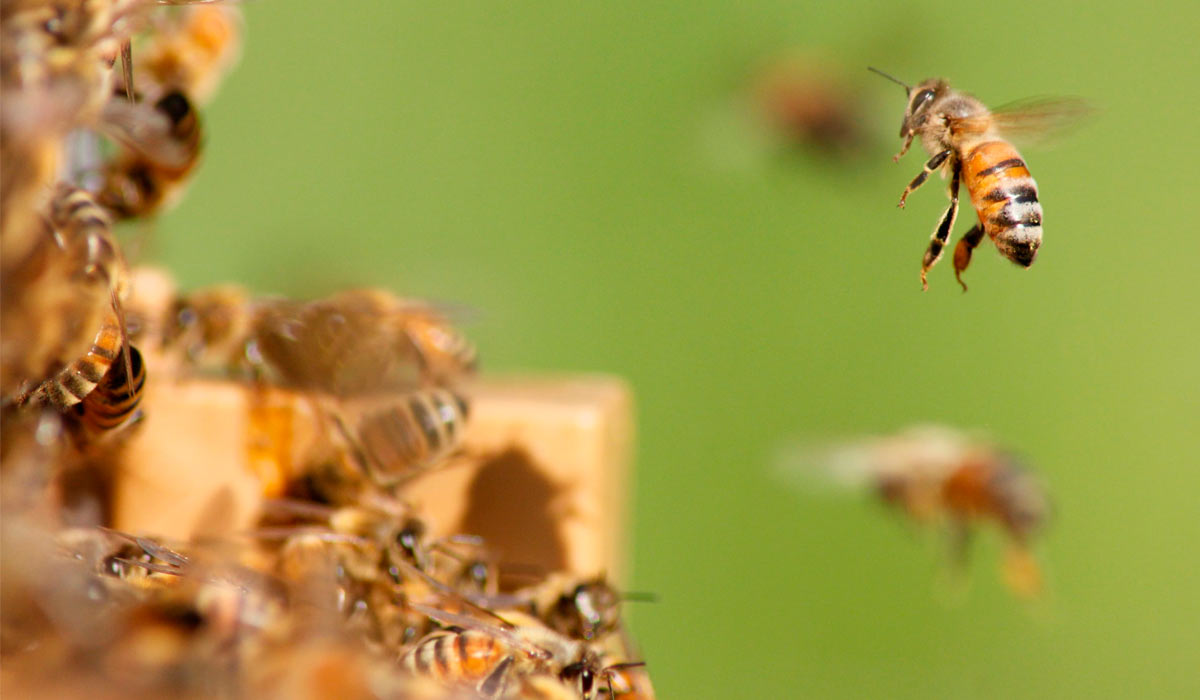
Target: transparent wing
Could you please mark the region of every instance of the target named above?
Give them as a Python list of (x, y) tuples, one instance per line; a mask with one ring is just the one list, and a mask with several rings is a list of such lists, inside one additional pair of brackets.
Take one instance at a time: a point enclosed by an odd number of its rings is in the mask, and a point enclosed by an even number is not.
[(796, 441), (781, 445), (774, 452), (770, 470), (777, 481), (804, 493), (826, 493), (862, 489), (871, 482), (877, 471), (874, 455), (874, 445), (869, 441), (823, 444), (815, 442)]
[(1024, 145), (1034, 145), (1057, 141), (1084, 123), (1097, 110), (1089, 101), (1076, 97), (1034, 97), (1011, 102), (992, 110), (995, 126), (1004, 136)]
[(148, 103), (130, 103), (124, 100), (111, 99), (105, 106), (102, 114), (100, 130), (115, 141), (141, 154), (160, 166), (172, 168), (186, 167), (194, 158), (194, 146), (175, 138), (172, 132), (172, 126), (168, 118)]
[(961, 462), (961, 457), (976, 438), (963, 431), (939, 425), (914, 425), (892, 435), (870, 436), (848, 442), (820, 444), (799, 442), (783, 446), (776, 451), (773, 467), (774, 474), (778, 480), (802, 491), (812, 492), (829, 491), (834, 488), (849, 489), (870, 488), (882, 479), (899, 476), (920, 479), (939, 479)]
[(307, 303), (279, 300), (263, 305), (256, 341), (263, 356), (280, 375), (284, 384), (296, 388), (322, 391), (341, 397), (368, 394), (391, 389), (411, 389), (418, 386), (417, 365), (407, 352), (406, 341), (394, 320), (394, 303), (383, 294), (364, 290), (360, 292), (346, 292), (331, 298)]

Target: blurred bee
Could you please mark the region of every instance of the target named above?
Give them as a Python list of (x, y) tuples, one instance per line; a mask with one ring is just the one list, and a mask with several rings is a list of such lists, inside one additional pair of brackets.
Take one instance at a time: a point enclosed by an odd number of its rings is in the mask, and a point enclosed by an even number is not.
[(125, 109), (120, 103), (109, 103), (107, 121), (119, 126), (133, 122), (134, 128), (124, 128), (126, 136), (136, 128), (136, 138), (121, 138), (121, 129), (112, 129), (126, 148), (103, 168), (98, 198), (120, 219), (149, 216), (171, 207), (181, 195), (188, 178), (200, 160), (203, 129), (196, 107), (208, 100), (220, 79), (239, 54), (241, 30), (240, 15), (234, 8), (206, 3), (171, 9), (175, 12), (157, 17), (147, 45), (139, 50), (137, 64), (140, 106)]
[(103, 166), (97, 198), (118, 219), (141, 217), (162, 211), (174, 204), (182, 194), (184, 184), (199, 161), (202, 142), (201, 123), (192, 101), (183, 90), (169, 88), (150, 101), (126, 107), (121, 103), (110, 104), (106, 114), (111, 133), (123, 134), (117, 139), (127, 145), (120, 154)]
[(909, 100), (899, 135), (905, 140), (896, 161), (907, 152), (915, 137), (920, 137), (923, 148), (931, 155), (920, 174), (905, 188), (898, 205), (903, 208), (909, 194), (923, 184), (930, 173), (939, 170), (951, 177), (949, 188), (950, 205), (940, 218), (922, 262), (921, 277), (923, 289), (927, 289), (927, 271), (941, 258), (957, 214), (960, 181), (965, 184), (980, 222), (960, 238), (954, 253), (955, 276), (966, 291), (961, 275), (969, 265), (973, 251), (986, 233), (1003, 256), (1026, 269), (1032, 265), (1042, 242), (1042, 212), (1037, 187), (1022, 157), (1004, 135), (1026, 130), (1045, 130), (1079, 118), (1088, 110), (1081, 100), (1062, 98), (1027, 101), (991, 111), (976, 98), (951, 88), (944, 79), (930, 79), (912, 87), (874, 68), (869, 69), (906, 88)]
[(374, 483), (386, 488), (398, 486), (440, 464), (459, 448), (468, 414), (468, 405), (462, 397), (446, 389), (430, 389), (378, 400), (343, 401), (332, 413), (332, 418), (360, 465)]
[[(461, 536), (429, 538), (425, 523), (407, 512), (404, 506), (385, 498), (369, 498), (359, 505), (333, 508), (313, 503), (287, 500), (268, 501), (266, 513), (273, 523), (283, 517), (286, 524), (265, 527), (257, 532), (258, 537), (284, 537), (278, 560), (281, 575), (298, 585), (297, 599), (315, 602), (315, 610), (336, 611), (352, 629), (389, 650), (412, 642), (428, 630), (428, 619), (407, 609), (405, 601), (436, 595), (454, 597), (461, 605), (474, 606), (460, 597), (454, 587), (425, 572), (435, 572), (434, 558), (465, 539)], [(477, 545), (476, 537), (464, 540)]]
[(469, 686), (485, 698), (502, 697), (532, 678), (543, 676), (555, 678), (572, 691), (571, 696), (591, 699), (603, 679), (611, 690), (613, 676), (620, 670), (643, 666), (641, 662), (606, 664), (599, 651), (586, 642), (570, 639), (546, 627), (534, 617), (515, 611), (502, 611), (503, 624), (496, 624), (418, 604), (411, 604), (413, 609), (449, 626), (445, 629), (432, 632), (404, 654), (400, 662), (402, 667), (419, 676), (431, 677), (448, 686)]
[[(441, 463), (459, 449), (469, 411), (465, 398), (444, 385), (474, 370), (474, 349), (439, 315), (425, 305), (400, 299), (380, 290), (357, 290), (310, 302), (275, 299), (252, 300), (238, 287), (220, 287), (183, 296), (173, 303), (163, 324), (162, 345), (167, 352), (182, 353), (190, 365), (222, 367), (232, 373), (309, 394), (349, 449), (349, 458), (372, 483), (391, 489)], [(322, 461), (319, 473), (309, 470), (311, 496), (341, 489), (348, 476)]]
[(594, 640), (605, 636), (619, 629), (622, 597), (602, 576), (580, 582), (569, 590), (562, 593), (546, 611), (544, 619), (549, 627), (573, 639)]
[[(364, 494), (361, 500), (353, 505), (335, 507), (309, 502), (281, 499), (267, 501), (265, 505), (265, 521), (270, 524), (283, 523), (286, 527), (265, 529), (262, 533), (289, 536), (295, 532), (286, 526), (317, 524), (326, 529), (306, 529), (300, 531), (322, 536), (329, 535), (328, 540), (356, 547), (366, 554), (371, 563), (369, 567), (398, 583), (412, 567), (422, 572), (435, 570), (433, 554), (455, 554), (453, 548), (457, 546), (484, 547), (480, 538), (467, 535), (453, 535), (435, 538), (430, 536), (425, 522), (411, 513), (407, 506), (381, 494)], [(404, 561), (408, 566), (399, 566)]]
[(127, 579), (144, 577), (152, 573), (179, 575), (186, 573), (189, 562), (188, 557), (150, 538), (136, 536), (108, 528), (95, 527), (91, 528), (67, 528), (56, 533), (55, 540), (61, 552), (74, 559), (84, 562), (93, 573)]
[(145, 81), (157, 86), (184, 90), (197, 103), (204, 104), (208, 102), (220, 81), (240, 56), (242, 29), (241, 12), (230, 5), (199, 2), (184, 7), (172, 8), (152, 18), (151, 35), (146, 45), (139, 48), (137, 67), (139, 82)]
[(298, 390), (313, 391), (338, 397), (349, 397), (443, 386), (476, 370), (476, 350), (445, 318), (426, 303), (399, 298), (381, 289), (352, 290), (310, 302), (275, 299), (252, 299), (242, 287), (226, 285), (191, 292), (174, 300), (162, 325), (162, 346), (184, 352), (190, 364), (244, 372), (248, 367), (230, 367), (230, 363), (245, 363), (272, 384)]
[[(833, 449), (823, 454), (809, 454), (800, 460), (805, 468), (815, 467), (845, 486), (868, 485), (884, 502), (900, 509), (918, 523), (940, 523), (948, 528), (955, 562), (965, 559), (968, 540), (980, 524), (991, 523), (1001, 530), (1010, 544), (1004, 568), (1005, 583), (1017, 594), (1031, 596), (1041, 590), (1041, 572), (1030, 551), (1034, 538), (1044, 526), (1050, 514), (1049, 501), (1041, 484), (1011, 455), (989, 443), (949, 428), (926, 426), (912, 428), (893, 436), (877, 438)], [(793, 464), (784, 464), (788, 478), (799, 476)]]
[[(16, 400), (20, 404), (50, 405), (63, 412), (84, 400), (102, 383), (119, 357), (123, 360), (122, 372), (127, 391), (126, 397), (118, 402), (125, 406), (133, 406), (140, 395), (137, 377), (145, 371), (140, 367), (135, 372), (125, 330), (122, 301), (127, 292), (128, 270), (111, 230), (111, 222), (106, 213), (87, 192), (65, 184), (59, 186), (51, 203), (49, 221), (53, 231), (43, 244), (44, 254), (61, 261), (74, 271), (66, 285), (72, 291), (65, 301), (70, 322), (58, 330), (60, 337), (48, 345), (65, 366)], [(97, 397), (86, 411), (97, 417), (100, 407), (114, 408), (116, 387), (111, 379), (104, 396)], [(37, 284), (55, 286), (64, 280), (34, 279)]]
[(863, 122), (861, 101), (849, 82), (835, 69), (816, 57), (793, 55), (775, 58), (756, 78), (753, 90), (758, 110), (772, 128), (788, 145), (807, 148), (829, 157), (849, 157), (861, 151), (867, 139), (862, 127)]

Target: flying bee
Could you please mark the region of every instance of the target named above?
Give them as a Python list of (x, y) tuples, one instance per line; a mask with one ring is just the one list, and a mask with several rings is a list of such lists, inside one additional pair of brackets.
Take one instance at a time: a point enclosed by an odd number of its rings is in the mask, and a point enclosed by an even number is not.
[(474, 372), (476, 362), (474, 349), (446, 320), (425, 303), (400, 298), (380, 289), (357, 289), (309, 302), (269, 301), (259, 305), (253, 334), (254, 350), (281, 377), (285, 385), (301, 389), (313, 389), (339, 396), (361, 395), (417, 386), (443, 386), (451, 380)]
[(1037, 188), (1024, 160), (1005, 136), (1023, 131), (1043, 131), (1063, 125), (1082, 116), (1088, 110), (1084, 102), (1071, 98), (1038, 99), (990, 110), (976, 98), (951, 88), (944, 79), (934, 78), (912, 87), (873, 68), (869, 69), (906, 88), (909, 99), (899, 135), (905, 142), (894, 160), (899, 161), (917, 137), (931, 157), (903, 192), (898, 206), (903, 208), (909, 194), (923, 184), (931, 172), (939, 170), (950, 176), (949, 193), (950, 204), (938, 222), (922, 261), (921, 278), (923, 290), (928, 288), (927, 273), (942, 255), (957, 215), (959, 185), (964, 183), (980, 221), (959, 239), (954, 255), (955, 276), (966, 291), (961, 275), (969, 265), (973, 251), (987, 234), (1004, 257), (1025, 268), (1031, 267), (1042, 244), (1043, 215)]
[(816, 56), (793, 54), (774, 57), (756, 73), (753, 82), (753, 99), (758, 112), (776, 137), (789, 148), (804, 149), (817, 155), (835, 159), (848, 159), (860, 152), (867, 141), (862, 125), (864, 121), (862, 100), (853, 86), (836, 67)]
[[(221, 287), (191, 293), (175, 300), (163, 323), (163, 348), (169, 353), (186, 354), (185, 362), (200, 367), (216, 365), (229, 373), (305, 393), (347, 448), (347, 456), (313, 462), (313, 469), (303, 468), (314, 496), (339, 490), (352, 477), (345, 472), (361, 472), (376, 484), (390, 489), (436, 466), (459, 450), (470, 410), (462, 394), (443, 385), (474, 368), (474, 352), (458, 332), (424, 304), (403, 300), (380, 290), (356, 290), (309, 302), (270, 298), (253, 300), (238, 287)], [(341, 463), (352, 463), (357, 469), (341, 469)]]
[(1007, 585), (1017, 594), (1034, 595), (1041, 587), (1041, 574), (1030, 551), (1035, 537), (1043, 529), (1050, 514), (1050, 504), (1043, 486), (1014, 456), (990, 443), (960, 431), (938, 426), (918, 426), (897, 434), (802, 455), (799, 460), (787, 459), (782, 465), (788, 478), (803, 477), (814, 467), (820, 474), (846, 486), (864, 486), (874, 491), (884, 503), (897, 508), (916, 523), (942, 525), (949, 536), (956, 564), (965, 558), (969, 538), (982, 525), (989, 524), (999, 529), (1009, 544), (1003, 571)]
[(518, 687), (527, 679), (539, 676), (555, 678), (572, 690), (574, 696), (586, 699), (592, 698), (602, 680), (611, 691), (614, 677), (620, 670), (643, 666), (642, 662), (605, 663), (602, 653), (587, 642), (570, 639), (546, 627), (536, 618), (517, 611), (502, 611), (503, 625), (418, 604), (411, 604), (412, 608), (450, 627), (430, 633), (401, 657), (401, 666), (418, 676), (431, 677), (448, 686), (470, 687), (485, 698), (497, 698)]
[(424, 302), (402, 299), (380, 289), (351, 290), (309, 302), (274, 298), (252, 299), (245, 290), (232, 284), (193, 291), (174, 300), (162, 325), (162, 346), (186, 353), (188, 363), (202, 368), (216, 366), (238, 374), (251, 369), (265, 381), (287, 388), (343, 397), (350, 397), (443, 386), (474, 371), (477, 362), (474, 347), (445, 318)]

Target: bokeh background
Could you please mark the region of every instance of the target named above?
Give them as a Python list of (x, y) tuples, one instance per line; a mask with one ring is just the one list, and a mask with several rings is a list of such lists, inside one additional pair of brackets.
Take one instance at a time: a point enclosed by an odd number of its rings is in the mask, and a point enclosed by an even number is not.
[[(913, 3), (882, 9), (874, 2), (487, 3), (264, 0), (244, 4), (249, 35), (241, 64), (210, 107), (207, 158), (185, 203), (157, 223), (148, 257), (171, 264), (185, 287), (237, 279), (262, 292), (316, 295), (349, 285), (375, 284), (472, 308), (470, 327), (489, 370), (604, 371), (628, 377), (637, 392), (639, 440), (633, 507), (632, 588), (658, 592), (661, 602), (636, 606), (633, 625), (662, 697), (1183, 697), (1200, 695), (1200, 334), (1196, 287), (1200, 250), (1197, 222), (1200, 5), (1193, 3)], [(1035, 462), (1053, 494), (1057, 516), (1038, 552), (1048, 567), (1049, 594), (1035, 605), (1014, 600), (997, 580), (997, 541), (978, 542), (967, 590), (950, 601), (938, 592), (942, 553), (862, 496), (835, 497), (791, 489), (772, 476), (771, 461), (780, 444), (878, 433), (929, 420), (985, 429)], [(938, 183), (916, 193), (903, 213), (894, 204), (923, 155), (893, 164), (903, 91), (864, 71), (874, 64), (910, 81), (941, 74), (993, 105), (1029, 95), (1080, 94), (1102, 107), (1092, 121), (1051, 148), (1025, 150), (1046, 206), (1046, 241), (1035, 267), (1022, 272), (982, 245), (962, 295), (945, 260), (921, 294), (917, 273), (921, 254), (946, 198)], [(862, 145), (850, 155), (782, 147), (754, 126), (748, 85), (782, 51), (809, 57), (859, 95)], [(974, 218), (965, 208), (954, 236)]]

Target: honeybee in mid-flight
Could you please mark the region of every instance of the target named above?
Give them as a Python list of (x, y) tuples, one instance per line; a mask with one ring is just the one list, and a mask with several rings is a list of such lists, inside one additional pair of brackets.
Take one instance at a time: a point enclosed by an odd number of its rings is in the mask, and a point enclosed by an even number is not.
[(900, 509), (915, 522), (941, 524), (948, 530), (956, 560), (965, 557), (967, 540), (981, 524), (990, 523), (1000, 529), (1010, 545), (1004, 566), (1005, 583), (1017, 594), (1031, 596), (1041, 589), (1041, 572), (1030, 551), (1034, 538), (1050, 516), (1050, 503), (1041, 483), (1012, 455), (989, 442), (960, 431), (939, 426), (917, 426), (896, 434), (804, 454), (797, 460), (785, 459), (782, 464), (786, 478), (800, 477), (813, 468), (834, 481), (847, 486), (865, 486), (875, 491), (884, 502)]
[(966, 291), (961, 275), (969, 265), (973, 251), (987, 233), (1003, 256), (1026, 269), (1033, 264), (1042, 242), (1042, 212), (1037, 187), (1024, 161), (1005, 135), (1025, 131), (1041, 131), (1073, 121), (1089, 111), (1084, 101), (1072, 98), (1033, 99), (991, 111), (976, 98), (951, 88), (944, 79), (933, 78), (912, 87), (872, 67), (872, 71), (903, 86), (908, 94), (908, 103), (899, 136), (905, 140), (894, 161), (903, 156), (917, 137), (930, 156), (921, 173), (910, 182), (900, 198), (899, 207), (903, 208), (909, 194), (923, 184), (931, 172), (938, 170), (951, 177), (949, 188), (950, 205), (939, 220), (922, 262), (921, 277), (923, 289), (927, 289), (927, 273), (942, 255), (957, 215), (959, 184), (965, 184), (980, 222), (960, 238), (954, 253), (955, 276)]

